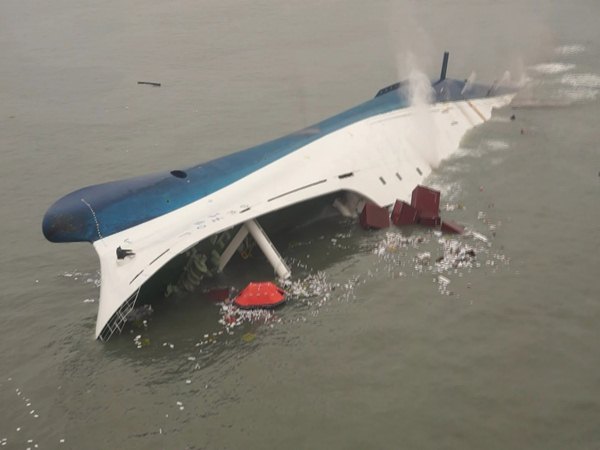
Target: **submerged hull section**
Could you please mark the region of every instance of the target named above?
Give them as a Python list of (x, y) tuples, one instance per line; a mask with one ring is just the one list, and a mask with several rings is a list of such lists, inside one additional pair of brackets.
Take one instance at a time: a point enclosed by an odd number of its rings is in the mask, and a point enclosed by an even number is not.
[(409, 107), (405, 96), (393, 86), (370, 101), (299, 132), (238, 153), (187, 169), (88, 187), (67, 195), (50, 208), (44, 219), (43, 230), (46, 237), (53, 242), (90, 241), (99, 255), (101, 268), (101, 286), (96, 337), (105, 338), (115, 331), (133, 304), (142, 285), (170, 260), (210, 236), (294, 204), (340, 191), (353, 192), (382, 206), (391, 205), (396, 199), (409, 200), (413, 188), (423, 180), (437, 163), (455, 151), (466, 131), (490, 118), (493, 109), (509, 103), (515, 93), (492, 91), (489, 87), (477, 86), (464, 95), (464, 82), (443, 80), (435, 85), (436, 103), (422, 107)]

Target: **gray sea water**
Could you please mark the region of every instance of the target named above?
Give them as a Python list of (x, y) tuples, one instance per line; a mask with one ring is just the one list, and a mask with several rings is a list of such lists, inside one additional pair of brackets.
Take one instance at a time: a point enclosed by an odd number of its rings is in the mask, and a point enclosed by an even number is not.
[[(138, 449), (338, 448), (475, 449), (600, 449), (600, 102), (600, 4), (597, 0), (555, 1), (356, 1), (146, 1), (2, 0), (0, 7), (0, 445), (7, 448)], [(57, 245), (45, 241), (41, 232), (42, 215), (57, 198), (82, 186), (162, 170), (186, 167), (299, 129), (372, 97), (377, 90), (405, 76), (414, 64), (435, 79), (443, 50), (451, 51), (449, 77), (465, 78), (475, 71), (479, 82), (492, 82), (508, 71), (525, 85), (516, 105), (496, 112), (491, 121), (465, 135), (459, 151), (435, 170), (426, 182), (442, 190), (444, 214), (488, 238), (488, 242), (461, 236), (454, 245), (474, 247), (478, 256), (470, 265), (454, 269), (435, 264), (447, 244), (428, 230), (412, 230), (404, 242), (396, 230), (364, 232), (352, 221), (328, 221), (299, 230), (281, 251), (294, 262), (293, 298), (272, 316), (244, 323), (227, 333), (219, 322), (224, 313), (197, 294), (175, 298), (150, 318), (147, 328), (129, 330), (105, 344), (93, 340), (98, 294), (98, 261), (88, 244)], [(258, 259), (243, 275), (250, 278), (270, 272)], [(161, 81), (161, 88), (138, 85), (137, 81)]]

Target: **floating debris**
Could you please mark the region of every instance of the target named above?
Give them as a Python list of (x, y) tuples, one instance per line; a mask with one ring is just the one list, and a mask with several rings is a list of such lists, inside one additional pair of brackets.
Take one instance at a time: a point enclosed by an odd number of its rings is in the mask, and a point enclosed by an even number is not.
[(92, 284), (96, 287), (100, 287), (101, 283), (100, 275), (99, 271), (94, 274), (86, 272), (73, 271), (69, 272), (65, 272), (60, 275), (66, 278), (71, 279), (74, 281), (81, 281), (85, 284)]
[(436, 261), (436, 268), (438, 272), (442, 272), (460, 268), (468, 268), (472, 267), (476, 254), (472, 248), (463, 242), (455, 239), (441, 239), (440, 241), (443, 247), (443, 257), (440, 261)]
[(224, 326), (228, 333), (231, 329), (239, 326), (244, 323), (265, 322), (269, 320), (273, 317), (273, 312), (270, 310), (259, 309), (243, 310), (232, 304), (222, 304), (220, 310), (221, 318), (218, 322)]
[(242, 336), (242, 340), (247, 343), (249, 343), (255, 340), (256, 338), (256, 334), (252, 333), (246, 333)]
[(457, 210), (465, 210), (466, 208), (465, 206), (460, 203), (455, 204), (449, 203), (445, 203), (440, 209), (444, 211), (449, 212)]
[(418, 263), (422, 265), (427, 265), (430, 263), (431, 259), (431, 253), (429, 252), (423, 252), (418, 254), (417, 254), (415, 258), (417, 262)]
[(483, 242), (488, 242), (488, 238), (484, 235), (480, 233), (473, 231), (471, 231), (467, 234)]
[(159, 82), (142, 81), (138, 81), (137, 84), (140, 85), (149, 85), (155, 87), (161, 87), (161, 83)]
[(137, 335), (133, 340), (135, 346), (139, 349), (143, 347), (142, 338), (142, 336), (141, 335)]
[(138, 322), (142, 324), (144, 320), (152, 315), (154, 311), (150, 304), (145, 304), (134, 308), (127, 316), (127, 322), (134, 323)]
[(450, 283), (450, 279), (447, 278), (441, 275), (438, 275), (438, 281), (441, 283), (446, 284), (446, 285)]
[(384, 237), (384, 239), (379, 242), (374, 251), (375, 254), (379, 256), (383, 256), (392, 252), (396, 252), (401, 249), (410, 247), (417, 248), (419, 244), (426, 242), (426, 238), (423, 236), (405, 236), (401, 233), (395, 232), (387, 232)]
[(450, 279), (442, 275), (438, 275), (437, 279), (439, 292), (444, 295), (451, 295), (452, 293), (448, 290), (448, 286), (450, 283)]

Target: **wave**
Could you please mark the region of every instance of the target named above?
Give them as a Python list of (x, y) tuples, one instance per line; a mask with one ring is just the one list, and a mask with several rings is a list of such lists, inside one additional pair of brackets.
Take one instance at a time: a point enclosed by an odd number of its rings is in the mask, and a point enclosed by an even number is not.
[(536, 65), (531, 68), (539, 73), (548, 74), (557, 74), (566, 72), (571, 70), (575, 68), (574, 64), (555, 62), (549, 63), (541, 63)]
[(555, 50), (556, 53), (562, 55), (568, 55), (577, 54), (581, 53), (585, 51), (585, 46), (578, 44), (575, 44), (571, 45), (564, 45), (556, 47)]

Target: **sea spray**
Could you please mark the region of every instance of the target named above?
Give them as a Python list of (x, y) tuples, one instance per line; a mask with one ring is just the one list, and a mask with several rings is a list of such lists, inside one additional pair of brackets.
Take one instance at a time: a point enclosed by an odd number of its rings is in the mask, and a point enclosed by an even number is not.
[(469, 91), (471, 89), (475, 82), (476, 78), (476, 72), (473, 71), (466, 80), (465, 84), (462, 90), (461, 91), (461, 95), (463, 95)]
[(407, 96), (410, 105), (413, 110), (410, 121), (410, 128), (407, 135), (407, 139), (420, 157), (432, 168), (438, 167), (442, 157), (439, 144), (440, 134), (431, 111), (431, 105), (434, 100), (434, 91), (430, 81), (426, 74), (418, 68), (414, 56), (409, 53), (406, 59), (406, 65), (409, 69), (408, 82), (403, 90), (403, 94)]

